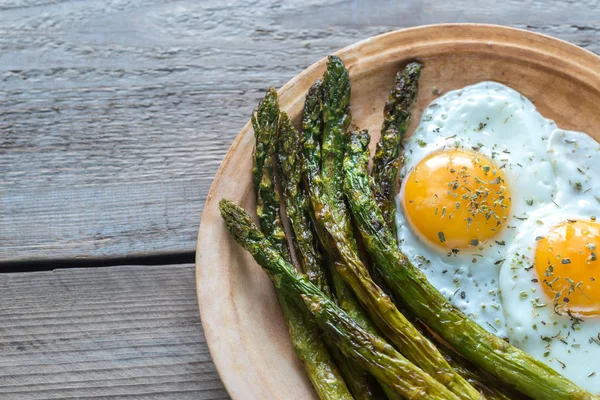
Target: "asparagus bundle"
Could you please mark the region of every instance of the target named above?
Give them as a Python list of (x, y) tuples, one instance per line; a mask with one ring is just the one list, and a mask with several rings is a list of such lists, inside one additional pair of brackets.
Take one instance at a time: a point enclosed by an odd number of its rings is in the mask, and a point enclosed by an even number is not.
[[(277, 158), (286, 212), (292, 228), (293, 236), (293, 244), (300, 264), (308, 279), (324, 293), (327, 297), (331, 297), (324, 261), (318, 248), (310, 215), (309, 201), (302, 183), (302, 171), (300, 167), (302, 163), (301, 140), (299, 132), (295, 129), (286, 113), (281, 112), (280, 117), (277, 142)], [(370, 374), (354, 362), (345, 358), (335, 346), (328, 337), (324, 337), (330, 353), (335, 360), (341, 372), (350, 391), (355, 398), (367, 400), (371, 399), (375, 400), (385, 398), (382, 390)], [(348, 298), (342, 298), (347, 307)], [(336, 287), (338, 294), (341, 288)]]
[[(309, 90), (305, 103), (302, 122), (303, 136), (299, 144), (303, 152), (303, 163), (302, 167), (307, 188), (306, 199), (310, 206), (313, 221), (317, 221), (314, 212), (315, 204), (310, 201), (310, 193), (321, 188), (322, 176), (327, 173), (327, 166), (334, 155), (330, 152), (331, 146), (327, 143), (320, 144), (323, 139), (323, 83), (319, 79)], [(372, 333), (376, 333), (376, 329), (365, 311), (359, 303), (351, 289), (346, 285), (335, 266), (340, 261), (330, 241), (326, 230), (322, 224), (316, 223), (314, 228), (328, 256), (330, 266), (329, 270), (335, 297), (341, 308), (349, 314), (365, 328)], [(325, 172), (322, 171), (321, 163), (323, 158), (330, 161), (324, 161)], [(348, 108), (347, 102), (343, 107)]]
[[(352, 289), (360, 301), (365, 306), (380, 329), (387, 336), (403, 355), (447, 387), (461, 398), (468, 399), (481, 399), (479, 392), (453, 370), (432, 343), (419, 332), (396, 307), (388, 296), (371, 278), (366, 267), (361, 261), (349, 214), (344, 201), (342, 164), (344, 160), (345, 131), (350, 122), (349, 104), (350, 94), (350, 83), (347, 70), (339, 58), (331, 56), (322, 82), (323, 100), (323, 133), (321, 157), (322, 172), (310, 179), (309, 191), (315, 219), (323, 244), (334, 252), (340, 261), (336, 265), (339, 272)], [(308, 162), (307, 170), (312, 167)]]
[[(304, 182), (306, 187), (312, 187), (315, 180), (320, 181), (321, 165), (321, 146), (323, 122), (322, 106), (323, 102), (322, 80), (317, 80), (308, 91), (304, 106), (302, 122), (303, 135), (301, 139), (301, 144), (303, 159), (302, 165)], [(327, 232), (321, 224), (314, 227), (328, 255), (330, 263), (330, 274), (337, 304), (365, 329), (370, 333), (377, 335), (378, 331), (350, 288), (345, 283), (335, 267), (336, 257), (333, 247), (328, 241)], [(399, 396), (385, 384), (380, 384), (389, 400), (400, 400)], [(311, 203), (310, 205), (311, 216), (315, 219)]]
[[(306, 188), (312, 188), (319, 191), (320, 186), (315, 187), (313, 182), (321, 180), (321, 164), (322, 156), (321, 147), (323, 136), (323, 81), (318, 79), (309, 90), (305, 101), (302, 120), (302, 130), (303, 134), (301, 138), (303, 180)], [(378, 334), (377, 329), (364, 309), (358, 301), (354, 293), (344, 281), (334, 265), (339, 262), (339, 258), (333, 250), (333, 246), (328, 240), (328, 235), (322, 224), (314, 224), (315, 231), (327, 255), (329, 268), (329, 274), (333, 288), (334, 298), (338, 305), (365, 329), (371, 333)], [(382, 383), (382, 388), (389, 400), (399, 400), (399, 396)], [(305, 194), (309, 203), (312, 220), (316, 221), (313, 205), (310, 200), (310, 189)]]
[(229, 200), (222, 199), (219, 204), (222, 216), (228, 229), (236, 241), (252, 254), (255, 259), (263, 268), (272, 280), (278, 292), (283, 294), (289, 299), (295, 299), (298, 303), (304, 300), (319, 324), (345, 355), (353, 359), (404, 398), (413, 399), (454, 400), (459, 398), (430, 376), (410, 362), (382, 339), (367, 332), (329, 299), (305, 277), (299, 274), (291, 264), (285, 260), (268, 239), (263, 235), (247, 213)]
[(353, 215), (369, 254), (375, 262), (388, 286), (410, 311), (457, 351), (474, 364), (506, 384), (535, 399), (578, 399), (597, 399), (599, 398), (583, 390), (544, 364), (487, 331), (450, 304), (427, 280), (421, 271), (415, 267), (397, 247), (395, 238), (389, 230), (385, 228), (385, 220), (372, 192), (367, 171), (369, 154), (368, 147), (368, 139), (361, 135), (355, 135), (352, 141), (353, 145), (344, 160), (344, 190)]
[[(251, 117), (256, 140), (253, 170), (253, 180), (257, 193), (257, 213), (263, 233), (267, 236), (278, 252), (284, 256), (287, 261), (291, 259), (279, 213), (279, 196), (275, 187), (273, 153), (279, 120), (279, 110), (276, 90), (272, 87)], [(337, 367), (331, 358), (325, 345), (321, 339), (319, 329), (308, 316), (305, 309), (294, 303), (279, 290), (275, 290), (284, 316), (287, 321), (291, 340), (297, 355), (304, 367), (310, 380), (321, 399), (340, 399), (349, 400), (353, 399)]]

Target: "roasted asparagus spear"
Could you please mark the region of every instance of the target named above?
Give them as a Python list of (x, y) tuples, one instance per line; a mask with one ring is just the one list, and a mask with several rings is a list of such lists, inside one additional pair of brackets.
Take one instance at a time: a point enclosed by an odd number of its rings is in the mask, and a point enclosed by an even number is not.
[(319, 176), (321, 165), (321, 146), (323, 122), (322, 107), (323, 100), (322, 97), (322, 80), (317, 80), (310, 88), (307, 93), (304, 105), (302, 119), (302, 134), (301, 141), (303, 156), (304, 155), (302, 169), (307, 188), (313, 185), (313, 180)]
[(281, 111), (280, 115), (277, 145), (277, 158), (287, 215), (290, 221), (293, 233), (293, 241), (299, 262), (308, 279), (327, 295), (331, 294), (323, 259), (318, 247), (317, 238), (313, 235), (314, 229), (310, 214), (310, 204), (302, 180), (302, 169), (303, 161), (302, 157), (301, 138), (299, 133), (292, 124), (287, 114)]
[(396, 231), (395, 218), (396, 212), (395, 201), (397, 176), (400, 163), (400, 152), (402, 138), (409, 126), (411, 117), (410, 108), (416, 97), (421, 68), (421, 64), (413, 62), (397, 73), (396, 82), (384, 107), (384, 120), (382, 126), (380, 140), (377, 144), (375, 155), (373, 159), (373, 188), (375, 199), (381, 210), (388, 229), (395, 235)]
[(415, 267), (397, 247), (396, 239), (386, 227), (384, 218), (371, 190), (371, 183), (367, 172), (368, 154), (368, 139), (358, 135), (353, 140), (352, 150), (347, 153), (344, 162), (344, 190), (353, 215), (370, 256), (379, 270), (387, 285), (411, 312), (464, 357), (505, 384), (518, 390), (534, 399), (575, 400), (600, 398), (583, 390), (544, 364), (487, 331), (450, 304), (427, 280), (421, 271)]
[(272, 155), (275, 148), (279, 118), (278, 98), (275, 88), (271, 87), (259, 105), (254, 111), (251, 118), (255, 138), (254, 161), (252, 172), (254, 185), (257, 196), (257, 204), (256, 209), (262, 231), (272, 242), (280, 252), (289, 258), (289, 252), (286, 241), (285, 233), (282, 226), (279, 211), (279, 196), (275, 186), (274, 176), (275, 170)]
[(403, 397), (410, 399), (440, 399), (451, 400), (459, 398), (441, 384), (410, 362), (382, 339), (367, 332), (362, 328), (328, 298), (304, 276), (300, 275), (291, 264), (287, 262), (264, 235), (260, 231), (246, 212), (229, 200), (222, 199), (219, 204), (222, 216), (228, 229), (236, 241), (249, 251), (270, 277), (278, 291), (285, 294), (290, 299), (295, 299), (298, 303), (304, 300), (320, 325), (345, 355), (352, 358)]
[[(253, 170), (253, 180), (257, 193), (257, 212), (262, 230), (279, 253), (289, 261), (291, 259), (279, 212), (279, 196), (275, 186), (274, 177), (274, 159), (273, 155), (279, 120), (279, 110), (276, 90), (271, 87), (251, 117), (256, 141)], [(291, 340), (295, 350), (306, 371), (309, 378), (321, 399), (340, 399), (349, 400), (353, 399), (339, 371), (321, 338), (318, 326), (311, 320), (306, 309), (294, 303), (283, 294), (276, 286), (276, 292), (284, 317), (287, 321)]]

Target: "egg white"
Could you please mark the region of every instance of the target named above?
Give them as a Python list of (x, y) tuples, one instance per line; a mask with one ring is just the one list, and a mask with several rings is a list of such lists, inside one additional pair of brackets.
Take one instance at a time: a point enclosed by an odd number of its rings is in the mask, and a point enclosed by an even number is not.
[(507, 251), (507, 257), (500, 274), (500, 285), (503, 309), (505, 314), (509, 341), (589, 391), (600, 394), (600, 317), (583, 317), (581, 321), (564, 313), (560, 315), (554, 312), (553, 299), (548, 299), (542, 288), (543, 277), (538, 276), (533, 266), (537, 237), (544, 237), (549, 229), (568, 220), (581, 220), (588, 221), (600, 215), (600, 198), (597, 200), (597, 183), (600, 176), (600, 161), (599, 144), (587, 134), (557, 130), (551, 136), (549, 143), (549, 155), (557, 176), (557, 190), (555, 202), (536, 211), (518, 228), (516, 237)]
[(557, 190), (555, 201), (559, 206), (566, 205), (576, 202), (582, 207), (600, 205), (600, 194), (598, 190), (598, 178), (600, 178), (600, 144), (590, 136), (584, 133), (557, 129), (552, 134), (549, 140), (549, 155), (552, 165), (557, 177), (556, 180)]
[(412, 231), (400, 205), (404, 195), (403, 187), (398, 198), (397, 229), (401, 249), (426, 275), (430, 282), (456, 306), (489, 331), (500, 336), (506, 337), (505, 320), (500, 301), (498, 283), (500, 268), (505, 258), (506, 249), (513, 241), (516, 230), (531, 212), (552, 203), (555, 187), (555, 176), (546, 151), (548, 140), (557, 125), (541, 116), (531, 102), (513, 89), (495, 82), (484, 82), (448, 93), (433, 101), (424, 112), (416, 132), (404, 144), (405, 161), (401, 171), (401, 178), (406, 176), (417, 163), (431, 153), (446, 149), (456, 148), (475, 151), (493, 160), (505, 173), (507, 185), (512, 195), (511, 216), (505, 227), (494, 240), (483, 242), (472, 250), (462, 250), (456, 255), (425, 243)]

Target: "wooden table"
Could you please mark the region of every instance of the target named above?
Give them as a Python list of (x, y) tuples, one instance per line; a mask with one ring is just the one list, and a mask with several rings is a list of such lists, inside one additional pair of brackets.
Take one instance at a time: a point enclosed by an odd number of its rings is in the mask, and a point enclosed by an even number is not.
[(0, 335), (0, 399), (130, 398), (143, 399), (228, 399), (215, 370), (203, 336), (196, 301), (193, 256), (202, 205), (216, 169), (232, 141), (269, 85), (280, 86), (314, 61), (339, 48), (373, 35), (402, 27), (443, 22), (473, 22), (498, 23), (550, 34), (600, 54), (600, 3), (596, 1), (441, 1), (338, 1), (324, 4), (320, 1), (136, 0), (1, 0), (0, 5), (0, 269)]

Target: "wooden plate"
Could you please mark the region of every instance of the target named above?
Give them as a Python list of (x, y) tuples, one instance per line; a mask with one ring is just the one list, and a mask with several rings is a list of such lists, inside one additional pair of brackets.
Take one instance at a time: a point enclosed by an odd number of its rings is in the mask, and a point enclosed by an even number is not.
[[(494, 80), (509, 85), (531, 99), (545, 117), (555, 120), (561, 128), (584, 131), (600, 139), (600, 58), (580, 48), (559, 40), (525, 31), (490, 25), (461, 24), (418, 27), (384, 34), (358, 43), (337, 52), (349, 69), (352, 81), (352, 110), (354, 123), (371, 131), (373, 144), (378, 140), (383, 105), (393, 84), (395, 72), (412, 59), (420, 59), (424, 64), (418, 98), (413, 111), (413, 130), (425, 106), (435, 98), (438, 90), (444, 92), (486, 80)], [(200, 227), (197, 249), (197, 288), (204, 331), (220, 376), (233, 399), (317, 399), (294, 354), (270, 281), (248, 254), (231, 239), (222, 222), (218, 209), (218, 201), (225, 196), (249, 210), (255, 205), (251, 178), (253, 132), (248, 122), (235, 140), (217, 173), (206, 201)], [(323, 72), (327, 60), (323, 59), (302, 72), (279, 90), (281, 106), (297, 123), (307, 89)]]

